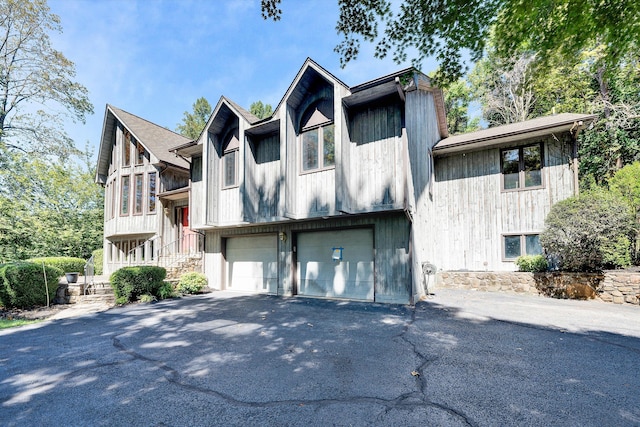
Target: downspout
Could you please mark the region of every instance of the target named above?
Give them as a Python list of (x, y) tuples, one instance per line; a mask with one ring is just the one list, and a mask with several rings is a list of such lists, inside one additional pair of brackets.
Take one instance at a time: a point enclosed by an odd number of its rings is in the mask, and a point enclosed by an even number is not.
[(573, 174), (574, 182), (574, 196), (577, 196), (579, 193), (579, 171), (578, 148), (578, 136), (580, 131), (583, 127), (583, 121), (575, 121), (570, 131), (572, 142), (572, 146), (571, 150)]

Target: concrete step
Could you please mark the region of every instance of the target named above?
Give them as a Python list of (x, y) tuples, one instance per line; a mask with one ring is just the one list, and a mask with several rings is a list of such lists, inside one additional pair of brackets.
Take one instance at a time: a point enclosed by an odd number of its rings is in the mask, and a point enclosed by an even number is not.
[(111, 285), (109, 284), (98, 284), (87, 287), (86, 292), (84, 292), (84, 294), (103, 295), (109, 295), (114, 293), (114, 291)]
[(100, 302), (110, 304), (115, 304), (115, 295), (111, 294), (110, 295), (106, 294), (101, 294), (103, 295), (97, 294), (99, 295), (86, 295), (74, 296), (70, 297), (70, 303), (75, 304), (84, 304), (95, 303)]

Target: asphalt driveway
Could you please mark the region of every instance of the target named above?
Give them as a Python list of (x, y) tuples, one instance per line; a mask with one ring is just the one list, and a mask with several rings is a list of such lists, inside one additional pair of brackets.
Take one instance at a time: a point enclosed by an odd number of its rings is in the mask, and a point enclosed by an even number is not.
[(439, 289), (433, 298), (414, 307), (295, 298), (243, 295), (221, 292), (145, 305), (136, 305), (0, 331), (0, 426), (157, 426), (234, 425), (315, 426), (337, 425), (426, 426), (491, 425), (625, 426), (640, 425), (640, 308), (594, 302), (562, 301), (536, 297)]

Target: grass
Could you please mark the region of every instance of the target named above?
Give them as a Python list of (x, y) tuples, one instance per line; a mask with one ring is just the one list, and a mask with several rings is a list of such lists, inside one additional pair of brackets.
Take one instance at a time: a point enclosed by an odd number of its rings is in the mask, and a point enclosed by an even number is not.
[(36, 323), (40, 321), (40, 320), (15, 319), (14, 319), (0, 319), (0, 330), (15, 327)]

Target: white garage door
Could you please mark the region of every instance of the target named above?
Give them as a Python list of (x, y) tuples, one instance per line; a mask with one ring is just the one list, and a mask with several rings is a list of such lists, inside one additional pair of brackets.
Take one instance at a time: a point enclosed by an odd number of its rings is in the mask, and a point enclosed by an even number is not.
[[(299, 234), (297, 244), (297, 274), (298, 294), (307, 296), (332, 297), (365, 300), (374, 300), (374, 264), (373, 233), (372, 229), (358, 229), (324, 232), (308, 232)], [(338, 255), (336, 249), (342, 248), (342, 260), (332, 259)]]
[(227, 262), (226, 277), (227, 289), (248, 292), (277, 294), (278, 271), (277, 266), (277, 235), (263, 235), (265, 236), (241, 237), (235, 237), (226, 239), (226, 258)]

